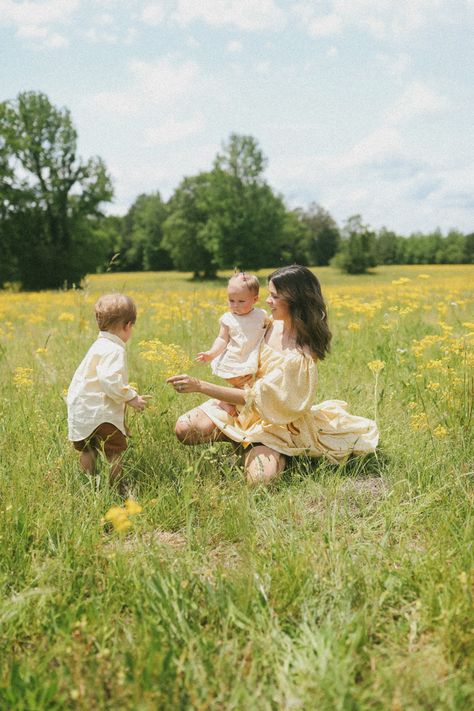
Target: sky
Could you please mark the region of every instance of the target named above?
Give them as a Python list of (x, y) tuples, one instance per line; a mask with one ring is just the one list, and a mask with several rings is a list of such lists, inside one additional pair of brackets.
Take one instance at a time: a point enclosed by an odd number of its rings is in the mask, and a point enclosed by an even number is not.
[(349, 216), (359, 213), (372, 228), (386, 227), (402, 234), (436, 229), (474, 232), (474, 0), (128, 0), (0, 0), (0, 101), (13, 99), (22, 91), (43, 91), (55, 106), (69, 108), (79, 135), (79, 154), (85, 159), (95, 155), (103, 157), (114, 184), (115, 197), (107, 212), (123, 215), (140, 193), (158, 192), (167, 200), (183, 178), (211, 168), (215, 157), (232, 133), (254, 136), (267, 159), (266, 179), (291, 208), (320, 204), (342, 225)]

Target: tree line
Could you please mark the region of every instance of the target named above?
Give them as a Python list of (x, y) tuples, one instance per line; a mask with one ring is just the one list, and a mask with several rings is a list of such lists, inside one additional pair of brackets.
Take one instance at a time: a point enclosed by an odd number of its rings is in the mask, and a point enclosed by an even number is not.
[(27, 289), (54, 288), (79, 284), (85, 274), (102, 270), (129, 271), (178, 269), (193, 272), (196, 277), (213, 278), (219, 269), (238, 267), (251, 270), (296, 262), (311, 266), (335, 265), (350, 273), (361, 273), (378, 264), (474, 263), (474, 235), (452, 230), (445, 236), (439, 231), (405, 237), (386, 229), (372, 230), (359, 215), (352, 216), (340, 227), (326, 209), (314, 202), (308, 208), (289, 209), (281, 195), (276, 194), (264, 178), (267, 161), (255, 139), (250, 136), (232, 134), (217, 155), (210, 170), (183, 179), (167, 201), (157, 192), (139, 195), (125, 216), (104, 215), (103, 208), (113, 197), (112, 181), (102, 160), (97, 157), (84, 161), (77, 156), (77, 133), (68, 110), (54, 107), (45, 94), (25, 91), (12, 101), (0, 103), (0, 240), (2, 251), (0, 266), (0, 286), (12, 281)]

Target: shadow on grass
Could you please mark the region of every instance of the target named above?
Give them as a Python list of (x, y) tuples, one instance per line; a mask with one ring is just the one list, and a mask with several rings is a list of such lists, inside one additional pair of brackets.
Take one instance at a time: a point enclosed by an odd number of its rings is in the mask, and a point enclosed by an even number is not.
[(214, 286), (227, 286), (230, 277), (216, 276), (215, 277), (209, 276), (202, 276), (192, 275), (186, 279), (186, 282), (194, 284), (198, 284)]
[(346, 461), (339, 464), (333, 464), (323, 458), (297, 457), (290, 458), (287, 466), (283, 475), (282, 480), (290, 481), (295, 475), (304, 477), (308, 476), (315, 477), (336, 474), (342, 477), (353, 478), (382, 477), (388, 466), (389, 459), (385, 452), (378, 450), (377, 452), (366, 454), (368, 455), (351, 457)]

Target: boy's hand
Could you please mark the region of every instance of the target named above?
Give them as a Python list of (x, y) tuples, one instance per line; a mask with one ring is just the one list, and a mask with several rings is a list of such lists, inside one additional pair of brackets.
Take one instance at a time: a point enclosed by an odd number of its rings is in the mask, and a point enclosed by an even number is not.
[(139, 395), (138, 395), (125, 403), (129, 406), (139, 411), (143, 411), (145, 408), (147, 404), (147, 400), (143, 397)]
[(198, 353), (196, 357), (196, 361), (203, 362), (208, 362), (212, 360), (214, 356), (208, 351), (204, 352), (202, 352)]

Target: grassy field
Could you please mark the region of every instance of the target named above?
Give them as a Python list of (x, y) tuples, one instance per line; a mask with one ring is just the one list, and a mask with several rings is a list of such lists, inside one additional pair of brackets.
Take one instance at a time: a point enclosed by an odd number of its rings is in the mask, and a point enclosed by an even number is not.
[[(217, 318), (225, 309), (225, 282), (196, 284), (183, 274), (112, 274), (90, 277), (81, 291), (20, 294), (0, 291), (0, 709), (253, 709), (356, 710), (472, 709), (474, 705), (474, 449), (473, 444), (474, 266), (379, 267), (371, 276), (344, 277), (328, 267), (318, 270), (327, 301), (334, 338), (332, 355), (321, 364), (318, 399), (345, 399), (354, 413), (377, 418), (382, 436), (378, 457), (338, 467), (319, 461), (296, 460), (274, 487), (249, 489), (226, 444), (186, 449), (175, 441), (172, 427), (178, 414), (201, 400), (198, 396), (179, 396), (163, 383), (167, 375), (184, 369), (208, 378), (208, 367), (192, 363), (194, 354), (210, 345), (217, 332)], [(130, 379), (154, 399), (146, 414), (129, 413), (133, 435), (126, 466), (141, 510), (123, 517), (132, 524), (121, 533), (103, 519), (111, 507), (122, 505), (103, 477), (92, 482), (79, 472), (76, 457), (66, 438), (65, 388), (96, 333), (92, 308), (98, 294), (114, 290), (126, 291), (138, 301), (139, 317), (129, 351)]]

